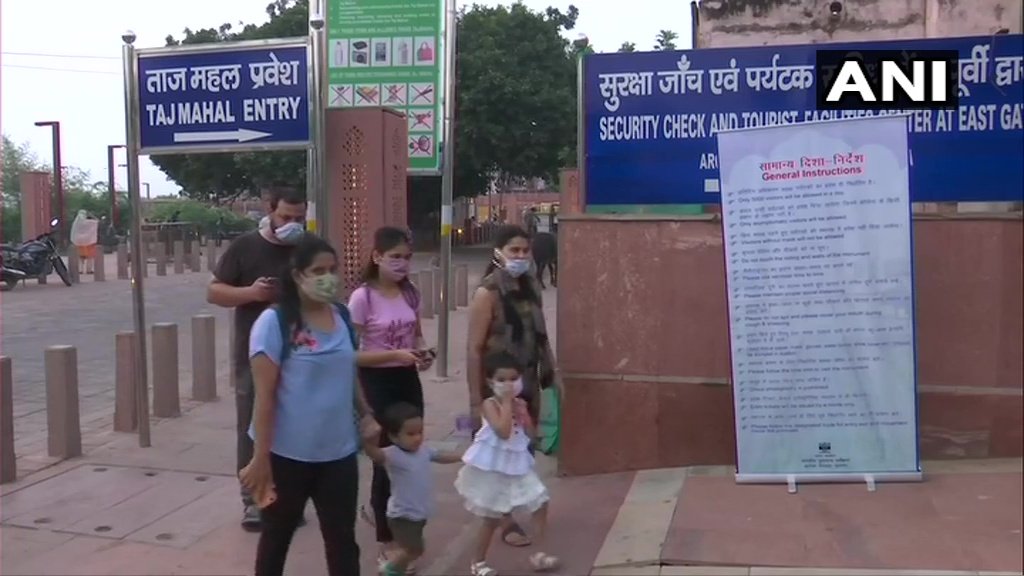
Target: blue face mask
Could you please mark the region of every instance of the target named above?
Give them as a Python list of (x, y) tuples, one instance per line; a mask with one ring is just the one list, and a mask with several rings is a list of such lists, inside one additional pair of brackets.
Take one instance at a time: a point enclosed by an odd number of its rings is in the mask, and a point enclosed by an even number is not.
[(504, 268), (509, 275), (514, 278), (518, 278), (530, 270), (530, 261), (527, 259), (507, 259), (504, 264)]
[(276, 238), (282, 243), (285, 244), (293, 245), (298, 243), (305, 233), (304, 225), (294, 222), (289, 222), (273, 230)]

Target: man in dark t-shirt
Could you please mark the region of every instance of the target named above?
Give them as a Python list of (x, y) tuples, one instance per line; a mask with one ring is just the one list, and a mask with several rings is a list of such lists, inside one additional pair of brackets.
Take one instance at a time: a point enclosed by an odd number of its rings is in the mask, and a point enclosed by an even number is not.
[[(255, 401), (255, 391), (248, 358), (249, 338), (252, 326), (261, 313), (277, 300), (279, 276), (286, 268), (294, 245), (303, 237), (306, 211), (306, 199), (303, 193), (296, 191), (272, 192), (267, 225), (239, 237), (232, 242), (220, 259), (208, 288), (207, 299), (211, 304), (235, 309), (235, 348), (231, 352), (231, 360), (234, 366), (237, 419), (237, 470), (248, 465), (253, 455), (253, 443), (248, 434)], [(259, 511), (248, 492), (243, 489), (242, 496), (244, 509), (242, 527), (249, 531), (257, 531), (262, 527)]]

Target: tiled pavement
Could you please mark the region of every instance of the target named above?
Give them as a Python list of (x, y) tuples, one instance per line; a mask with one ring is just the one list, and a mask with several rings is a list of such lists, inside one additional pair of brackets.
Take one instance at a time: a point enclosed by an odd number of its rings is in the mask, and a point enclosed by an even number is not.
[[(578, 478), (553, 478), (551, 461), (542, 459), (552, 494), (551, 547), (566, 562), (560, 574), (619, 576), (731, 576), (931, 574), (1017, 574), (1021, 572), (979, 572), (986, 567), (1020, 569), (1020, 462), (940, 463), (926, 466), (927, 483), (908, 487), (907, 499), (926, 497), (953, 521), (937, 527), (933, 516), (907, 513), (898, 506), (863, 506), (892, 498), (892, 488), (883, 484), (871, 497), (860, 487), (802, 488), (799, 497), (787, 495), (784, 488), (735, 486), (724, 468), (659, 470)], [(237, 485), (233, 477), (233, 407), (224, 377), (220, 379), (220, 402), (198, 405), (179, 418), (153, 423), (153, 448), (137, 448), (134, 435), (110, 433), (112, 375), (82, 377), (84, 423), (94, 423), (86, 437), (87, 457), (57, 464), (31, 475), (27, 464), (51, 464), (25, 449), (44, 446), (45, 428), (37, 425), (40, 412), (22, 409), (16, 422), (22, 479), (2, 487), (2, 573), (14, 575), (71, 574), (249, 574), (256, 538), (238, 529)], [(82, 365), (91, 364), (102, 374), (105, 360), (112, 364), (113, 332), (132, 325), (126, 282), (64, 287), (52, 284), (2, 296), (4, 353), (15, 358), (17, 402), (39, 402), (43, 341), (79, 345)], [(456, 467), (437, 467), (438, 515), (428, 528), (428, 553), (420, 567), (424, 575), (466, 574), (473, 528), (450, 486)], [(864, 570), (864, 554), (830, 556), (843, 562), (814, 562), (828, 557), (828, 545), (815, 550), (778, 544), (777, 533), (792, 533), (791, 540), (859, 525), (884, 525), (902, 520), (899, 531), (874, 531), (889, 541), (880, 545), (870, 529), (856, 535), (860, 546), (888, 549), (883, 566), (954, 567), (931, 559), (954, 562), (961, 571)], [(188, 317), (207, 309), (202, 295), (207, 274), (148, 279), (150, 321), (178, 321), (181, 330), (182, 392), (187, 391)], [(454, 313), (450, 379), (425, 378), (430, 441), (451, 444), (452, 419), (466, 404), (462, 372), (465, 311)], [(322, 545), (314, 528), (298, 532), (289, 561), (289, 574), (323, 575)], [(525, 573), (525, 552), (496, 545), (492, 562), (505, 574)], [(793, 506), (819, 506), (823, 496), (845, 501), (823, 525)], [(361, 522), (358, 536), (364, 548), (364, 575), (373, 573), (372, 533)], [(50, 328), (48, 323), (74, 316), (90, 319), (90, 328)], [(40, 323), (50, 341), (33, 335), (17, 341)], [(553, 323), (554, 293), (549, 291), (549, 314)], [(752, 488), (765, 488), (751, 504)], [(436, 323), (427, 321), (426, 334), (434, 334)], [(932, 543), (914, 533), (933, 533)], [(820, 565), (832, 568), (789, 568)]]

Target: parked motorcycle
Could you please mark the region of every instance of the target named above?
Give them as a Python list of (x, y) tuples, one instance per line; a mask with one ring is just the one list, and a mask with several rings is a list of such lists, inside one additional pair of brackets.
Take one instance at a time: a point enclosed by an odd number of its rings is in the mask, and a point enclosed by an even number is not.
[(19, 244), (0, 244), (0, 280), (3, 284), (3, 290), (10, 290), (19, 282), (28, 278), (35, 278), (47, 276), (55, 270), (66, 286), (72, 286), (71, 277), (64, 261), (59, 254), (53, 238), (54, 230), (59, 223), (59, 219), (55, 218), (50, 222), (51, 231), (43, 234), (32, 240)]

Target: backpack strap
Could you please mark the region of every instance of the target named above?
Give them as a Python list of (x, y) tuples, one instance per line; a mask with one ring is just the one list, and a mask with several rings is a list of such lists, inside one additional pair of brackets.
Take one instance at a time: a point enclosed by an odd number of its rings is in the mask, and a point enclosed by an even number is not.
[(359, 338), (352, 321), (350, 312), (348, 308), (344, 303), (335, 301), (334, 305), (345, 324), (348, 329), (353, 349), (357, 351), (359, 350)]
[(291, 339), (289, 331), (289, 327), (286, 323), (283, 314), (281, 314), (279, 307), (275, 305), (272, 307), (275, 312), (279, 325), (282, 342), (282, 347), (280, 355), (280, 360), (282, 364), (288, 358), (291, 348)]
[[(282, 348), (280, 356), (282, 365), (287, 358), (291, 350), (291, 339), (290, 328), (286, 323), (284, 317), (276, 305), (272, 307), (278, 319), (282, 341)], [(359, 347), (359, 338), (352, 321), (350, 311), (344, 303), (335, 301), (333, 304), (345, 324), (350, 336), (351, 342), (354, 350), (358, 351)]]

